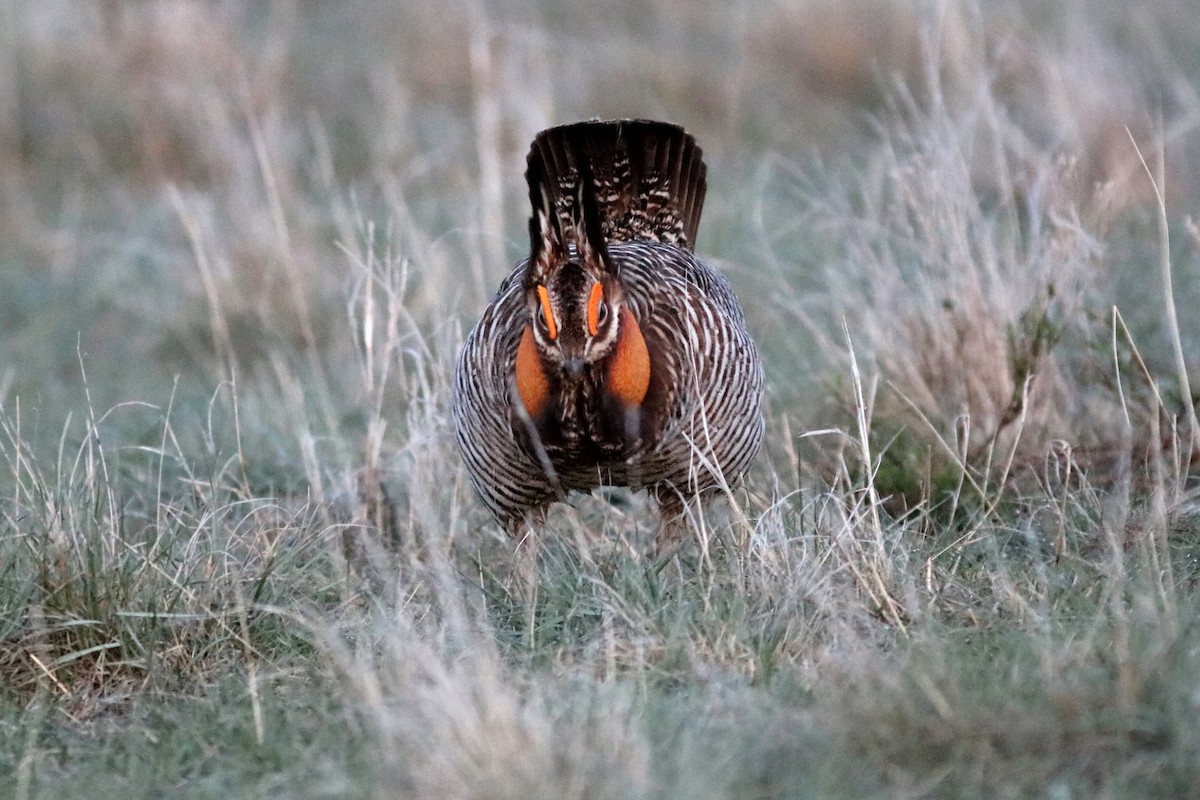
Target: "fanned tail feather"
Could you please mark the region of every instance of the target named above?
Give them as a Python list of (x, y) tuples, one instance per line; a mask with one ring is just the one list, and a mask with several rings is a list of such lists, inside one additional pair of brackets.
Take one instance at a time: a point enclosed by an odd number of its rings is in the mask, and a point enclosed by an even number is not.
[(706, 190), (705, 167), (700, 149), (682, 128), (672, 124), (642, 120), (580, 122), (545, 130), (535, 138), (528, 157), (527, 179), (533, 213), (530, 224), (533, 259), (548, 269), (564, 255), (567, 242), (594, 250), (604, 242), (633, 241), (659, 241), (693, 251)]

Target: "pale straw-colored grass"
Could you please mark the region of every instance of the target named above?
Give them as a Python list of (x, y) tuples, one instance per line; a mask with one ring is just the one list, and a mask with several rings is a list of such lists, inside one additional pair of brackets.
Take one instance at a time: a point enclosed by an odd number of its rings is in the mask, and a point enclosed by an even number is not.
[[(1198, 198), (1195, 90), (1188, 66), (1200, 25), (1168, 0), (1130, 12), (1115, 4), (838, 4), (714, 6), (655, 0), (635, 19), (616, 1), (569, 14), (532, 1), (429, 9), (371, 4), (230, 6), (9, 4), (0, 10), (0, 193), (0, 775), (13, 775), (16, 797), (151, 796), (704, 798), (822, 796), (1184, 796), (1196, 790), (1200, 731), (1195, 722), (1197, 531), (1193, 404), (1197, 233), (1185, 214)], [(528, 139), (545, 124), (596, 115), (664, 116), (694, 129), (711, 163), (703, 250), (729, 271), (763, 349), (769, 377), (768, 443), (759, 464), (698, 517), (700, 536), (664, 564), (652, 559), (654, 503), (624, 491), (576, 498), (550, 512), (532, 575), (468, 489), (454, 446), (447, 388), (462, 335), (525, 244), (523, 158)]]

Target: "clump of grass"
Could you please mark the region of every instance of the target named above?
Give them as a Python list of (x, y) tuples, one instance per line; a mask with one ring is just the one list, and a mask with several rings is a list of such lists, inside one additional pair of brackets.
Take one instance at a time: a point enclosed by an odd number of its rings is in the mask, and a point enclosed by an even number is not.
[[(1139, 442), (1152, 441), (1151, 421), (1162, 405), (1130, 405), (1130, 398), (1096, 375), (1104, 370), (1087, 344), (1104, 336), (1102, 306), (1114, 283), (1101, 232), (1104, 200), (1079, 184), (1073, 164), (1053, 150), (1038, 150), (987, 89), (964, 96), (942, 94), (935, 83), (925, 99), (901, 95), (873, 159), (866, 164), (854, 193), (822, 197), (816, 212), (820, 224), (838, 232), (846, 249), (828, 272), (835, 313), (853, 320), (850, 343), (868, 360), (873, 381), (868, 406), (879, 464), (868, 466), (897, 513), (929, 503), (945, 509), (992, 507), (1010, 488), (1019, 493), (1036, 483), (1048, 458), (1068, 442), (1079, 467), (1101, 484), (1122, 478), (1106, 454), (1125, 446), (1131, 422)], [(836, 322), (822, 315), (812, 325), (840, 376), (846, 343), (820, 333)], [(1125, 379), (1143, 386), (1142, 373)], [(850, 393), (834, 389), (847, 402)]]
[[(127, 452), (106, 443), (105, 418), (89, 419), (78, 433), (64, 428), (57, 461), (46, 464), (23, 442), (19, 409), (1, 416), (9, 493), (4, 502), (3, 574), (4, 645), (0, 659), (7, 702), (23, 702), (44, 689), (68, 702), (82, 717), (94, 713), (97, 706), (153, 686), (169, 691), (227, 665), (230, 658), (267, 658), (289, 637), (259, 607), (273, 603), (281, 574), (322, 561), (322, 544), (298, 540), (297, 532), (311, 524), (303, 509), (288, 510), (249, 495), (237, 476), (236, 461), (212, 475), (197, 474), (185, 456), (173, 447), (171, 421), (163, 421), (160, 446)], [(189, 484), (191, 493), (167, 492), (169, 484)], [(110, 414), (131, 413), (134, 409), (114, 409)]]

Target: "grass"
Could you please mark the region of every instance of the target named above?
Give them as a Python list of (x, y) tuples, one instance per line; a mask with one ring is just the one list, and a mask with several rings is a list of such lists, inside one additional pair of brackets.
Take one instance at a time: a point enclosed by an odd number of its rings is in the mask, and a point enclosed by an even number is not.
[[(1200, 559), (1194, 386), (1200, 238), (1186, 213), (1200, 198), (1195, 14), (1177, 3), (993, 4), (809, 4), (601, 3), (572, 14), (536, 1), (425, 11), (367, 3), (310, 6), (51, 3), (2, 7), (0, 15), (0, 579), (0, 793), (5, 796), (399, 798), (1185, 797), (1200, 794), (1200, 726), (1196, 725)], [(464, 331), (523, 247), (522, 156), (533, 133), (552, 122), (615, 115), (666, 117), (693, 129), (709, 157), (711, 187), (699, 248), (730, 273), (765, 355), (770, 385), (769, 444), (745, 482), (708, 510), (695, 543), (664, 566), (651, 562), (654, 512), (646, 497), (614, 490), (551, 512), (531, 593), (509, 543), (471, 494), (452, 444), (448, 381)]]

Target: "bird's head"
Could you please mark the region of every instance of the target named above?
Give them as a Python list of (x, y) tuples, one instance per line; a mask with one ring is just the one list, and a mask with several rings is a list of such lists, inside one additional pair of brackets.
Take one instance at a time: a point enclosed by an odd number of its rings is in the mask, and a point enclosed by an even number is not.
[(544, 361), (561, 372), (564, 380), (577, 380), (612, 352), (620, 335), (623, 302), (620, 284), (615, 278), (587, 270), (576, 262), (569, 262), (550, 274), (545, 282), (538, 282), (527, 289), (527, 302), (533, 339)]

